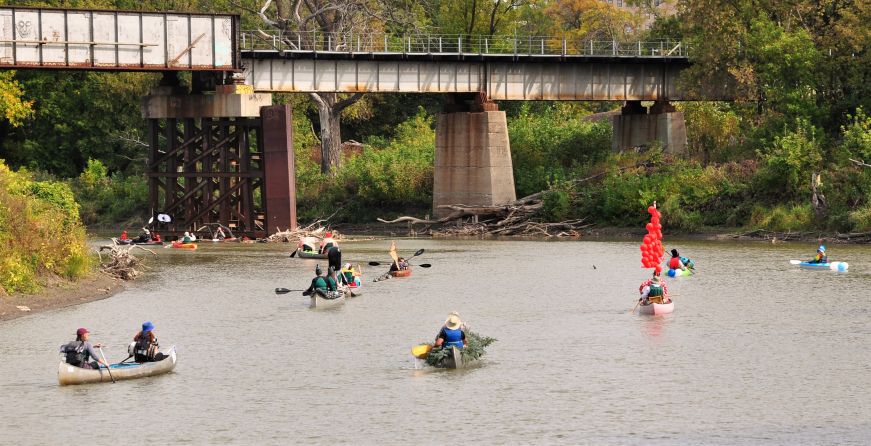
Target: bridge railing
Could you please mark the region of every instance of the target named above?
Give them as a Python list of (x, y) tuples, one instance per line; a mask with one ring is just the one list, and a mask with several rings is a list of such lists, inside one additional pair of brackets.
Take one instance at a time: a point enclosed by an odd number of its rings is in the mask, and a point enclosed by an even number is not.
[(401, 36), (381, 33), (365, 34), (340, 34), (309, 32), (297, 32), (269, 34), (257, 31), (245, 31), (240, 35), (240, 46), (242, 50), (275, 50), (283, 52), (316, 53), (450, 54), (540, 56), (658, 57), (689, 57), (688, 47), (679, 41), (661, 40), (624, 42), (593, 40), (579, 40), (550, 36), (474, 36), (450, 34)]

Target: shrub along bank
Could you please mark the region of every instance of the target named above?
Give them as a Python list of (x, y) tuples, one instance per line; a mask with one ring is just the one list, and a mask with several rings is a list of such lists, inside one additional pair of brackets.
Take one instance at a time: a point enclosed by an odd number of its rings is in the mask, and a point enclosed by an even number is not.
[(8, 293), (17, 292), (37, 292), (40, 286), (40, 281), (51, 276), (58, 276), (68, 279), (77, 279), (91, 273), (93, 261), (87, 250), (85, 229), (79, 217), (79, 208), (69, 187), (61, 182), (34, 180), (31, 174), (23, 170), (14, 172), (0, 160), (0, 289)]

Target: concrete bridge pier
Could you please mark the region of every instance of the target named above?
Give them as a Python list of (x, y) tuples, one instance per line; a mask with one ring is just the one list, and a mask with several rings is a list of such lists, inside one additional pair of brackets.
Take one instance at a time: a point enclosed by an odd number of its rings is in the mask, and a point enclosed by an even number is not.
[(433, 209), (436, 219), (449, 214), (451, 210), (439, 209), (440, 205), (457, 204), (490, 206), (508, 203), (516, 200), (506, 116), (504, 111), (498, 111), (496, 104), (487, 100), (484, 95), (453, 95), (438, 118), (436, 132), (436, 145), (433, 192)]
[(657, 101), (649, 108), (641, 106), (641, 101), (627, 101), (621, 110), (621, 114), (613, 116), (612, 121), (613, 127), (612, 148), (615, 152), (640, 147), (650, 147), (656, 140), (660, 143), (666, 153), (686, 153), (687, 135), (683, 112), (677, 112), (672, 104), (667, 101)]

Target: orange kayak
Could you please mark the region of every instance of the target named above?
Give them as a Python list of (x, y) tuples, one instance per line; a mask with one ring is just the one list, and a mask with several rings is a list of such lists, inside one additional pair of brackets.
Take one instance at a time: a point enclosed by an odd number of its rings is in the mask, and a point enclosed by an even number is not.
[(193, 250), (197, 249), (197, 244), (193, 243), (183, 243), (176, 241), (171, 244), (172, 248), (179, 249), (188, 249)]
[(406, 270), (392, 271), (391, 270), (390, 275), (394, 277), (408, 277), (410, 276), (412, 272), (411, 268), (404, 269)]

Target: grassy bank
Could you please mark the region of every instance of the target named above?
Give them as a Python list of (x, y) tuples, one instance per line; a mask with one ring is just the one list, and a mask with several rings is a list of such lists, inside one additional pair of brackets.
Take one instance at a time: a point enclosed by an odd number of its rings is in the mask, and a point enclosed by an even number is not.
[(80, 220), (79, 208), (69, 187), (59, 182), (35, 180), (29, 172), (22, 170), (14, 172), (0, 161), (0, 291), (7, 293), (21, 292), (30, 293), (38, 291), (42, 283), (58, 278), (74, 280), (87, 276), (93, 269), (93, 260), (85, 243), (85, 229)]

